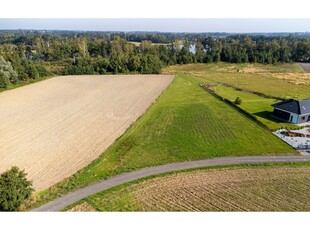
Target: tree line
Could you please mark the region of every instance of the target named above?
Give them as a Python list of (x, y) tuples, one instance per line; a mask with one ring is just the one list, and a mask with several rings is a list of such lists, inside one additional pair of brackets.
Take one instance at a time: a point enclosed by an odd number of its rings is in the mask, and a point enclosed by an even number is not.
[(0, 88), (4, 88), (11, 84), (51, 75), (108, 74), (130, 73), (159, 74), (163, 66), (178, 64), (221, 62), (242, 63), (258, 63), (275, 64), (279, 62), (310, 62), (310, 38), (306, 36), (291, 35), (287, 36), (254, 35), (200, 34), (178, 33), (153, 33), (131, 32), (127, 33), (121, 32), (117, 33), (101, 32), (82, 32), (58, 31), (54, 32), (38, 31), (1, 31), (0, 36)]

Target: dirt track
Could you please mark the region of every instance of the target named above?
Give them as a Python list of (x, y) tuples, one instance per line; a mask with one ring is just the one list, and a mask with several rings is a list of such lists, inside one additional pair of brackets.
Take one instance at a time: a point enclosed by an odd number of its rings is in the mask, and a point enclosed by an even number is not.
[(94, 160), (140, 116), (172, 81), (173, 76), (127, 76), (74, 76), (58, 77), (48, 80), (9, 91), (4, 92), (0, 94), (0, 155), (1, 159), (0, 166), (0, 173), (15, 165), (25, 170), (33, 181), (34, 186), (37, 191), (47, 188), (52, 185), (71, 175)]

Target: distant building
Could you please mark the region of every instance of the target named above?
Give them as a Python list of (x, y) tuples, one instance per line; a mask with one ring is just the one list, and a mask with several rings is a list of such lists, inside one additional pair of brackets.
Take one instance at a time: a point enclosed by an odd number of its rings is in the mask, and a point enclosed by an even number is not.
[(288, 122), (296, 124), (302, 124), (300, 123), (310, 122), (310, 99), (299, 101), (293, 99), (289, 99), (272, 105), (274, 108), (273, 114), (272, 116), (278, 119)]

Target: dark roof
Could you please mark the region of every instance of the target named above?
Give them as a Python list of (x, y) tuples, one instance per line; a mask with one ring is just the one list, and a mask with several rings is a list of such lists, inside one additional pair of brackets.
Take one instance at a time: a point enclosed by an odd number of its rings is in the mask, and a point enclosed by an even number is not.
[(272, 105), (273, 107), (293, 113), (301, 115), (310, 113), (310, 99), (306, 99), (301, 101), (298, 101), (293, 99), (289, 99)]

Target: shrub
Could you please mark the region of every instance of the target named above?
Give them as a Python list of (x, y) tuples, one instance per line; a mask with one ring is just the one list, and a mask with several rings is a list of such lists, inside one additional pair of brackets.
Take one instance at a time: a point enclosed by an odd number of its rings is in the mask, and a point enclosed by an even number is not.
[(19, 169), (19, 168), (15, 166), (0, 175), (0, 211), (16, 211), (25, 200), (30, 197), (31, 193), (34, 191), (32, 187), (32, 182), (26, 179), (26, 175), (27, 175), (24, 171)]
[(237, 97), (234, 102), (235, 104), (240, 105), (242, 103), (242, 99), (239, 97)]

